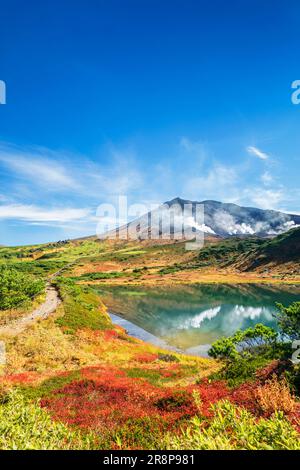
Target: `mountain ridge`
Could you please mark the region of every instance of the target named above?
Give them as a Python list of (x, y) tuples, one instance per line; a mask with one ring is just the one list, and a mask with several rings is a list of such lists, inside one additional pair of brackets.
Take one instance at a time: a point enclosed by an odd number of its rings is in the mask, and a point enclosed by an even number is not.
[[(140, 239), (157, 239), (161, 238), (166, 239), (169, 232), (172, 239), (182, 239), (182, 223), (184, 219), (184, 226), (191, 228), (190, 235), (184, 238), (194, 238), (197, 232), (204, 232), (206, 236), (212, 236), (225, 238), (233, 236), (258, 236), (263, 238), (276, 236), (300, 225), (300, 215), (287, 213), (269, 209), (262, 209), (254, 207), (243, 206), (233, 203), (225, 203), (213, 200), (194, 201), (176, 197), (162, 204), (157, 208), (118, 228), (106, 233), (103, 237), (118, 233), (121, 238), (126, 238), (126, 231), (129, 236), (135, 234)], [(204, 221), (200, 222), (196, 220), (195, 213), (197, 204), (204, 206)], [(192, 217), (183, 215), (183, 210), (185, 205), (192, 206)], [(171, 220), (172, 223), (164, 225), (164, 221)], [(171, 214), (174, 219), (169, 219)], [(156, 225), (152, 222), (155, 221)]]

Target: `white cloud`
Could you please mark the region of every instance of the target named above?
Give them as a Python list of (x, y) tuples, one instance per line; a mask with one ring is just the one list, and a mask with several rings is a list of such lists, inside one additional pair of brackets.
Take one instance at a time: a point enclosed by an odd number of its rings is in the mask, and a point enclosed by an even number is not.
[(31, 222), (59, 222), (63, 223), (84, 220), (91, 217), (91, 210), (86, 208), (55, 208), (51, 209), (39, 207), (40, 206), (21, 204), (9, 204), (5, 205), (0, 205), (0, 219), (16, 219)]
[[(63, 165), (55, 160), (54, 158), (53, 152), (44, 149), (40, 150), (27, 151), (23, 152), (15, 148), (3, 145), (0, 145), (0, 162), (11, 171), (14, 175), (34, 182), (35, 184), (44, 186), (48, 189), (58, 190), (58, 188), (65, 189), (75, 188), (79, 186)], [(62, 158), (62, 155), (55, 154), (55, 156)]]
[(257, 188), (253, 188), (249, 195), (256, 206), (262, 209), (274, 209), (279, 206), (277, 205), (284, 200), (284, 193), (282, 189), (273, 189)]
[(212, 157), (211, 151), (210, 150), (205, 142), (201, 141), (192, 140), (184, 136), (179, 140), (180, 154), (176, 156), (177, 161), (182, 160), (182, 163), (185, 164), (187, 163), (187, 154), (189, 155), (189, 159), (193, 161), (193, 166), (199, 168), (207, 160)]
[(71, 196), (79, 196), (83, 198), (91, 198), (100, 202), (105, 198), (112, 195), (127, 194), (132, 191), (143, 188), (145, 181), (146, 175), (141, 173), (138, 168), (138, 160), (132, 152), (126, 150), (121, 152), (110, 146), (105, 157), (109, 162), (105, 164), (100, 164), (84, 156), (76, 155), (71, 155), (65, 152), (55, 151), (48, 149), (35, 147), (31, 149), (22, 150), (3, 142), (0, 146), (0, 164), (9, 170), (9, 177), (5, 176), (10, 182), (10, 192), (22, 198), (36, 195), (40, 200), (40, 195), (49, 192), (55, 193), (62, 192), (67, 193)]
[(265, 171), (261, 176), (261, 181), (262, 181), (264, 185), (268, 186), (269, 185), (273, 182), (273, 178), (271, 174), (267, 171)]
[(200, 141), (193, 141), (187, 137), (183, 136), (180, 140), (179, 145), (180, 143), (180, 147), (189, 152), (200, 152), (204, 151), (204, 146), (202, 142)]
[(180, 147), (187, 151), (191, 151), (193, 148), (194, 147), (192, 142), (186, 137), (182, 137), (180, 140)]
[(247, 152), (251, 155), (263, 160), (267, 160), (269, 157), (270, 156), (266, 153), (262, 151), (258, 148), (254, 146), (248, 146), (247, 148)]
[(88, 167), (85, 172), (85, 182), (86, 180), (85, 192), (97, 197), (102, 194), (107, 195), (112, 195), (127, 194), (131, 191), (142, 187), (144, 183), (143, 175), (134, 167), (134, 164), (130, 164), (128, 161), (124, 161), (118, 160), (113, 163), (112, 167), (104, 169), (92, 163)]
[[(212, 199), (224, 202), (234, 202), (241, 205), (251, 205), (263, 208), (276, 209), (300, 198), (295, 189), (288, 189), (276, 183), (269, 172), (249, 174), (249, 166), (242, 162), (234, 166), (217, 161), (208, 147), (200, 141), (194, 141), (182, 136), (179, 155), (170, 155), (144, 167), (143, 158), (127, 147), (120, 150), (112, 145), (101, 150), (101, 155), (94, 159), (78, 155), (72, 156), (68, 153), (39, 148), (23, 149), (0, 143), (0, 165), (2, 169), (2, 194), (0, 198), (0, 219), (19, 220), (31, 225), (57, 225), (67, 227), (83, 227), (87, 234), (92, 231), (96, 222), (91, 208), (104, 202), (115, 202), (117, 195), (124, 194), (129, 197), (129, 202), (138, 203), (149, 198), (162, 202), (177, 196), (195, 200)], [(232, 232), (251, 233), (255, 229), (246, 225), (237, 226), (231, 220), (225, 223), (232, 226)], [(268, 155), (255, 147), (248, 147), (248, 152), (258, 158), (266, 160)], [(214, 233), (211, 228), (204, 225), (200, 227), (205, 232)]]
[(192, 176), (186, 180), (183, 188), (184, 194), (199, 199), (199, 197), (207, 199), (211, 198), (214, 199), (233, 200), (237, 197), (237, 192), (234, 186), (238, 181), (238, 175), (235, 168), (217, 163), (203, 175), (194, 177)]

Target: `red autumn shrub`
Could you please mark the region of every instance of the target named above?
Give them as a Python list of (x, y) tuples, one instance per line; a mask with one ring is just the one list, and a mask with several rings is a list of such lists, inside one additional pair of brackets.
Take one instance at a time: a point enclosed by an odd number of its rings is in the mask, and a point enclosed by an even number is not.
[(195, 414), (196, 410), (191, 391), (182, 389), (178, 390), (166, 389), (152, 385), (145, 380), (127, 377), (124, 372), (115, 368), (101, 367), (88, 367), (81, 371), (81, 380), (75, 381), (53, 392), (51, 396), (41, 401), (41, 405), (49, 410), (55, 419), (59, 419), (72, 425), (104, 431), (116, 429), (123, 425), (130, 420), (149, 418), (160, 420), (171, 426), (179, 424), (181, 419)]
[(262, 368), (257, 370), (255, 374), (259, 382), (264, 382), (267, 380), (271, 379), (271, 378), (278, 369), (278, 367), (280, 362), (279, 360), (275, 360), (271, 362), (266, 366)]
[(296, 408), (293, 412), (288, 415), (288, 419), (291, 423), (297, 430), (300, 434), (300, 404), (298, 403), (297, 402)]
[(177, 371), (172, 371), (164, 369), (165, 370), (160, 370), (160, 375), (165, 378), (175, 378), (179, 375), (175, 372)]
[(143, 363), (149, 363), (153, 362), (158, 359), (158, 355), (156, 354), (145, 352), (141, 354), (138, 354), (133, 358), (137, 361)]
[[(138, 420), (146, 418), (162, 421), (170, 427), (175, 426), (179, 427), (182, 420), (197, 414), (197, 408), (193, 395), (195, 389), (200, 396), (203, 415), (210, 416), (210, 410), (211, 404), (215, 403), (221, 399), (230, 397), (230, 392), (224, 382), (209, 382), (205, 380), (200, 384), (175, 389), (170, 387), (166, 389), (152, 385), (144, 379), (128, 377), (125, 372), (116, 368), (93, 366), (81, 370), (81, 380), (75, 381), (54, 392), (49, 398), (42, 400), (41, 404), (49, 410), (55, 418), (77, 426), (105, 431), (118, 428), (131, 420)], [(177, 364), (172, 364), (170, 368), (173, 373), (180, 368)]]
[[(125, 372), (115, 367), (99, 366), (92, 366), (81, 369), (81, 379), (72, 382), (57, 390), (41, 401), (41, 406), (46, 408), (52, 414), (53, 418), (86, 429), (96, 430), (104, 435), (112, 431), (121, 429), (130, 425), (134, 427), (136, 423), (150, 422), (154, 426), (162, 426), (175, 432), (181, 427), (185, 420), (200, 412), (202, 416), (209, 418), (212, 414), (211, 405), (223, 399), (228, 399), (237, 405), (245, 408), (257, 416), (265, 416), (264, 409), (259, 411), (257, 393), (258, 387), (262, 386), (257, 382), (248, 382), (232, 390), (227, 387), (226, 382), (220, 381), (209, 382), (206, 378), (201, 383), (182, 387), (171, 387), (163, 388), (152, 384), (143, 378), (128, 377)], [(290, 410), (288, 417), (295, 426), (299, 425), (299, 405)], [(194, 395), (195, 391), (200, 400), (195, 404)], [(172, 363), (171, 372), (176, 373), (176, 369)], [(162, 373), (168, 374), (168, 367)], [(264, 390), (260, 388), (262, 395)], [(270, 402), (271, 397), (267, 396)]]
[(15, 385), (20, 384), (20, 385), (25, 384), (30, 384), (34, 382), (39, 378), (39, 374), (36, 372), (23, 372), (25, 373), (12, 374), (4, 376), (3, 375), (2, 381), (5, 381), (6, 383), (15, 384)]
[[(237, 405), (245, 408), (258, 418), (266, 413), (258, 407), (257, 396), (258, 387), (263, 387), (258, 381), (245, 383), (235, 389), (229, 389), (224, 381), (210, 381), (206, 378), (198, 384), (193, 384), (183, 387), (161, 387), (151, 384), (144, 378), (129, 377), (126, 372), (115, 367), (103, 365), (86, 367), (80, 371), (80, 378), (58, 389), (41, 401), (41, 406), (46, 408), (53, 418), (85, 430), (95, 430), (111, 447), (115, 441), (112, 437), (116, 431), (122, 438), (122, 445), (129, 448), (138, 448), (145, 434), (143, 426), (150, 426), (151, 430), (157, 429), (166, 432), (177, 433), (191, 417), (199, 413), (206, 418), (210, 418), (212, 414), (211, 405), (223, 399), (228, 399)], [(287, 417), (294, 426), (300, 430), (300, 409), (298, 404), (289, 413)], [(164, 374), (180, 372), (180, 364), (168, 364), (162, 371), (158, 370)]]
[(182, 369), (182, 368), (181, 364), (175, 363), (171, 363), (164, 366), (164, 367), (159, 369), (161, 376), (165, 378), (176, 378), (178, 379), (184, 376), (184, 372)]
[(209, 382), (208, 379), (203, 379), (200, 384), (196, 385), (191, 385), (188, 389), (192, 395), (193, 391), (195, 391), (198, 393), (202, 404), (201, 414), (208, 417), (212, 414), (210, 409), (212, 404), (216, 403), (218, 401), (226, 398), (230, 400), (230, 391), (227, 386), (225, 381), (215, 381)]
[(257, 404), (255, 395), (255, 391), (257, 386), (257, 382), (247, 382), (232, 390), (230, 399), (237, 405), (245, 408), (254, 414), (256, 414), (257, 410)]
[(118, 331), (114, 330), (105, 330), (104, 335), (104, 339), (107, 341), (118, 338), (118, 333), (119, 335)]

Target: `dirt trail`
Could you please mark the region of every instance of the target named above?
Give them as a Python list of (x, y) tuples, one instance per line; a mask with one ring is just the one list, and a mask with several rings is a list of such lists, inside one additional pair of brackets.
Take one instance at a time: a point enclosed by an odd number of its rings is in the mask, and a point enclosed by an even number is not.
[(34, 310), (25, 316), (15, 320), (8, 324), (0, 328), (0, 336), (4, 335), (11, 336), (15, 336), (23, 332), (26, 327), (30, 325), (34, 322), (39, 319), (45, 319), (53, 313), (54, 313), (61, 301), (58, 294), (57, 289), (49, 283), (63, 272), (75, 264), (79, 260), (77, 259), (66, 265), (58, 271), (48, 277), (49, 280), (46, 286), (46, 297), (45, 301)]
[(47, 284), (46, 291), (46, 297), (45, 301), (34, 310), (27, 315), (19, 319), (13, 321), (7, 325), (0, 327), (0, 335), (14, 336), (20, 333), (28, 326), (34, 322), (38, 319), (44, 319), (53, 313), (61, 302), (57, 290), (52, 286)]
[(45, 319), (53, 313), (54, 313), (61, 301), (59, 297), (57, 289), (52, 285), (51, 286), (51, 281), (62, 274), (63, 272), (71, 267), (78, 262), (82, 258), (78, 258), (69, 263), (64, 266), (59, 270), (48, 277), (48, 281), (45, 292), (46, 293), (46, 297), (45, 301), (34, 310), (25, 316), (15, 320), (4, 326), (0, 328), (0, 336), (4, 335), (11, 336), (15, 336), (23, 332), (26, 327), (30, 325), (34, 322), (39, 319)]

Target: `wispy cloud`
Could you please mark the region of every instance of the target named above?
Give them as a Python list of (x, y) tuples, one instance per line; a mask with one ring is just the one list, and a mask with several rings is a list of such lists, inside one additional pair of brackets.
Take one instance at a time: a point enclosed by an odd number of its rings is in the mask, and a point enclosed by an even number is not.
[(205, 146), (203, 142), (201, 141), (195, 141), (185, 136), (181, 137), (181, 138), (179, 143), (181, 148), (188, 152), (190, 152), (202, 154), (206, 152)]
[(47, 149), (36, 149), (22, 151), (15, 147), (3, 144), (0, 147), (0, 163), (4, 166), (16, 177), (27, 180), (34, 181), (36, 185), (41, 185), (51, 190), (77, 188), (78, 185), (72, 176), (68, 172), (62, 163), (57, 162), (57, 156), (61, 160), (63, 155), (58, 155)]
[(267, 171), (265, 171), (261, 176), (261, 180), (265, 186), (267, 186), (273, 183), (274, 180), (272, 175)]
[[(177, 143), (175, 152), (157, 161), (150, 160), (145, 163), (143, 153), (131, 147), (108, 145), (101, 149), (101, 154), (89, 158), (83, 155), (72, 155), (67, 152), (38, 148), (25, 149), (5, 144), (0, 144), (0, 175), (2, 187), (0, 198), (0, 221), (16, 221), (28, 226), (47, 226), (64, 228), (67, 238), (72, 231), (79, 230), (83, 234), (95, 233), (97, 221), (95, 217), (96, 207), (102, 203), (114, 203), (118, 195), (127, 194), (129, 204), (153, 201), (160, 203), (178, 196), (188, 199), (199, 200), (210, 199), (265, 208), (279, 209), (295, 203), (300, 196), (295, 189), (284, 187), (269, 171), (269, 163), (262, 173), (250, 159), (221, 159), (207, 143), (183, 137)], [(270, 156), (255, 147), (248, 147), (249, 154), (266, 161)]]
[(92, 217), (92, 213), (91, 209), (85, 208), (46, 208), (33, 205), (19, 204), (4, 204), (0, 206), (0, 219), (16, 219), (31, 222), (59, 222), (64, 223), (85, 220)]
[(263, 209), (277, 209), (281, 203), (285, 200), (285, 196), (284, 192), (282, 188), (274, 188), (270, 189), (255, 187), (246, 189), (245, 194), (248, 198), (248, 199), (252, 201), (256, 207)]
[(103, 194), (107, 196), (122, 194), (127, 194), (133, 191), (143, 188), (145, 181), (145, 175), (139, 170), (138, 159), (134, 152), (126, 149), (121, 151), (117, 149), (113, 146), (109, 146), (107, 153), (109, 156), (109, 165), (101, 165), (90, 160), (83, 162), (82, 167), (84, 170), (84, 180), (81, 184), (85, 186), (84, 192), (99, 198), (99, 194)]
[(236, 167), (223, 165), (219, 163), (214, 163), (212, 167), (207, 170), (202, 172), (199, 176), (192, 176), (186, 180), (183, 189), (185, 194), (193, 198), (214, 199), (231, 200), (235, 200), (237, 196), (236, 186), (238, 182), (238, 173)]
[(84, 198), (92, 198), (98, 200), (109, 195), (129, 192), (143, 186), (145, 177), (138, 170), (137, 159), (133, 153), (126, 150), (118, 152), (112, 145), (108, 148), (105, 156), (109, 163), (99, 164), (98, 159), (94, 160), (83, 155), (72, 155), (66, 152), (36, 147), (29, 149), (22, 149), (3, 143), (0, 146), (0, 168), (5, 169), (4, 179), (10, 180), (10, 193), (20, 193), (21, 197), (28, 197), (30, 192), (34, 195), (35, 189), (38, 196), (47, 192), (58, 193), (62, 192), (74, 196), (74, 195)]
[(258, 148), (254, 146), (248, 146), (247, 149), (246, 149), (249, 154), (258, 158), (262, 160), (266, 160), (269, 159), (269, 155)]

